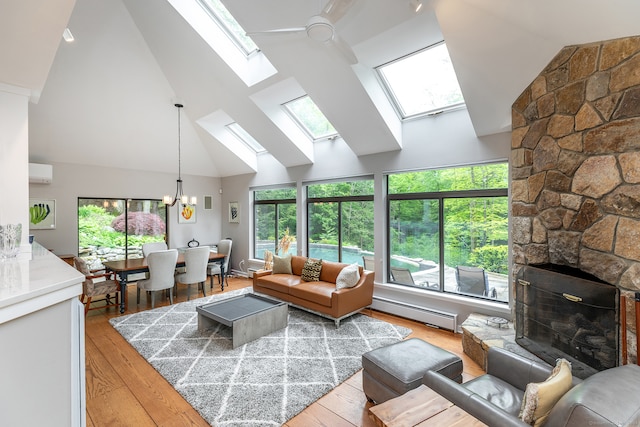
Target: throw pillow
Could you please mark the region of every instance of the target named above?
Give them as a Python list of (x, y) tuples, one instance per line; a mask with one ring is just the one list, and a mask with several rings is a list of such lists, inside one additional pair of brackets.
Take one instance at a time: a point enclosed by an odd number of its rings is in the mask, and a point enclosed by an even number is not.
[(302, 270), (301, 279), (304, 281), (319, 281), (322, 265), (322, 259), (316, 260), (310, 258), (306, 260)]
[(291, 261), (291, 254), (281, 257), (273, 254), (273, 265), (272, 274), (292, 274)]
[(353, 287), (357, 284), (360, 279), (359, 269), (359, 265), (354, 263), (343, 268), (338, 275), (336, 279), (336, 289), (349, 288)]
[(549, 413), (553, 407), (562, 396), (572, 388), (572, 378), (570, 362), (565, 359), (558, 359), (556, 366), (547, 380), (540, 383), (531, 383), (527, 385), (523, 399), (521, 408), (519, 418), (530, 425), (538, 427), (543, 425)]

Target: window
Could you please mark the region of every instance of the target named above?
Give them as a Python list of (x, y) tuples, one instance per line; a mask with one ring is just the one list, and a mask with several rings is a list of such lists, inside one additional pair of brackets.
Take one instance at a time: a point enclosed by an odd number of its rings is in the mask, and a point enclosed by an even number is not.
[(308, 95), (306, 95), (288, 102), (282, 105), (285, 109), (304, 132), (308, 135), (311, 140), (316, 141), (321, 139), (325, 139), (337, 136), (337, 132), (335, 129)]
[(280, 249), (279, 242), (284, 238), (291, 241), (286, 253), (297, 254), (297, 248), (296, 236), (297, 226), (296, 188), (285, 188), (282, 189), (254, 190), (254, 257), (260, 259), (264, 258), (264, 252), (268, 250), (280, 255), (284, 255)]
[(218, 26), (224, 31), (232, 42), (247, 56), (249, 56), (259, 50), (257, 46), (250, 37), (247, 36), (245, 31), (221, 2), (220, 0), (197, 0)]
[[(395, 174), (388, 175), (389, 259), (389, 280), (402, 285), (415, 286), (435, 291), (461, 294), (504, 302), (508, 302), (508, 202), (507, 197), (508, 163), (495, 164)], [(393, 277), (395, 268), (408, 269), (411, 274), (400, 277)]]
[(374, 226), (373, 180), (367, 179), (348, 182), (317, 184), (312, 184), (307, 187), (308, 221), (308, 256), (325, 260), (363, 265), (363, 256), (373, 254), (374, 244)]
[(142, 258), (142, 244), (148, 242), (165, 241), (167, 225), (166, 207), (160, 200), (116, 199), (78, 198), (78, 255), (86, 259), (91, 269), (102, 268), (102, 261)]
[(262, 146), (243, 128), (238, 124), (239, 123), (234, 122), (227, 125), (226, 124), (226, 128), (241, 142), (253, 151), (257, 153), (261, 153), (267, 150)]
[(464, 101), (445, 43), (441, 42), (435, 45), (376, 68), (385, 88), (401, 118), (405, 119), (417, 116), (435, 113), (462, 106)]

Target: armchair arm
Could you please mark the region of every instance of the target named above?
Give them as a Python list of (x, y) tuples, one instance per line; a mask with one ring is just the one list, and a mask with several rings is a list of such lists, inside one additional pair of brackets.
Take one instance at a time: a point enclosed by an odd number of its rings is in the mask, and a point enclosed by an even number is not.
[(537, 362), (498, 347), (490, 347), (487, 356), (487, 373), (496, 377), (512, 385), (520, 390), (524, 391), (528, 383), (545, 381), (552, 372), (553, 367), (543, 362)]
[(435, 371), (427, 371), (423, 378), (423, 383), (458, 407), (489, 426), (514, 427), (524, 427), (529, 425), (518, 418), (504, 411), (500, 408), (459, 384), (445, 376)]

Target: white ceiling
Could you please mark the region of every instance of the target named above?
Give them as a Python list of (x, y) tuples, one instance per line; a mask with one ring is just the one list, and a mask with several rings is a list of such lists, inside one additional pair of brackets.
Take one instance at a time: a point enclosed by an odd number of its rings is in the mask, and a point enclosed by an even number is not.
[[(482, 136), (510, 130), (510, 104), (563, 46), (640, 34), (640, 2), (633, 0), (519, 0), (424, 0), (425, 6), (418, 15), (409, 10), (409, 0), (359, 0), (336, 25), (338, 33), (354, 50), (360, 62), (352, 66), (334, 51), (299, 35), (259, 36), (254, 38), (278, 73), (261, 82), (248, 87), (166, 0), (0, 0), (0, 57), (0, 83), (30, 89), (34, 103), (30, 105), (30, 161), (35, 162), (65, 162), (167, 172), (177, 172), (177, 113), (173, 103), (177, 100), (184, 104), (182, 127), (182, 173), (221, 177), (255, 172), (256, 162), (248, 160), (246, 151), (238, 156), (221, 137), (215, 138), (200, 125), (230, 118), (243, 126), (285, 167), (313, 163), (313, 147), (288, 136), (266, 112), (277, 97), (300, 90), (311, 96), (357, 156), (402, 149), (402, 127), (377, 83), (372, 68), (445, 38), (477, 135)], [(326, 0), (226, 0), (225, 4), (247, 31), (303, 26), (311, 15), (317, 14)], [(69, 44), (61, 42), (61, 32), (68, 25), (77, 40)]]

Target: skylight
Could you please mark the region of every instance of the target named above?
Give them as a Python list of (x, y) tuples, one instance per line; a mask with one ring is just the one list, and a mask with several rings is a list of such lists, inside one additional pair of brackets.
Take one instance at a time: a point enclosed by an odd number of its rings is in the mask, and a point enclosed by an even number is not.
[(245, 31), (221, 2), (220, 0), (197, 0), (219, 26), (247, 57), (260, 50), (250, 37), (247, 36)]
[(412, 117), (440, 112), (464, 105), (464, 101), (450, 57), (445, 42), (435, 45), (381, 66), (377, 68), (380, 77), (398, 112), (403, 119)]
[(300, 97), (282, 105), (295, 121), (313, 141), (330, 138), (339, 134), (308, 95)]
[(226, 126), (230, 133), (249, 148), (257, 153), (261, 153), (267, 150), (262, 146), (243, 128), (238, 124), (239, 123), (234, 122), (227, 125)]

